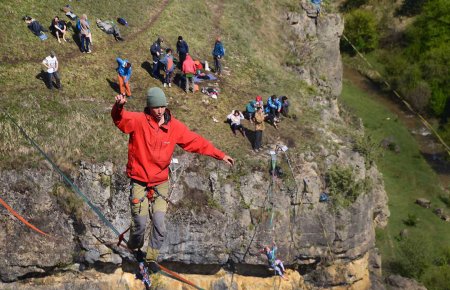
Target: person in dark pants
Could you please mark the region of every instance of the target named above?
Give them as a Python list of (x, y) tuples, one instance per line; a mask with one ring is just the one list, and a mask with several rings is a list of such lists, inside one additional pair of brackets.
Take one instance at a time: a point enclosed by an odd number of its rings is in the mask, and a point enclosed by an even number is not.
[(158, 37), (156, 41), (154, 42), (150, 48), (150, 52), (152, 56), (153, 64), (152, 75), (153, 77), (158, 79), (160, 78), (159, 69), (159, 64), (161, 53), (162, 50), (161, 45), (164, 41), (162, 37)]
[(221, 60), (223, 57), (225, 53), (225, 51), (223, 45), (221, 41), (221, 37), (219, 35), (216, 39), (216, 40), (212, 54), (214, 59), (215, 71), (219, 76), (222, 73)]
[(255, 127), (255, 139), (253, 148), (255, 152), (259, 152), (261, 148), (263, 131), (265, 128), (265, 123), (264, 123), (266, 115), (264, 113), (261, 106), (256, 107), (256, 112), (254, 117)]
[(49, 56), (48, 56), (44, 59), (42, 63), (46, 67), (47, 71), (47, 77), (46, 81), (48, 89), (53, 89), (53, 84), (52, 79), (54, 78), (56, 84), (56, 88), (59, 89), (61, 88), (60, 79), (60, 78), (58, 74), (58, 61), (54, 52), (52, 51)]
[(229, 156), (215, 147), (212, 143), (196, 133), (188, 129), (186, 125), (172, 116), (167, 106), (167, 99), (164, 92), (158, 86), (148, 89), (146, 96), (147, 100), (144, 112), (132, 112), (124, 109), (127, 99), (122, 95), (117, 95), (111, 113), (115, 125), (125, 134), (129, 134), (127, 174), (131, 181), (130, 203), (131, 215), (131, 226), (130, 235), (127, 245), (132, 250), (141, 248), (144, 244), (146, 224), (151, 210), (152, 229), (145, 259), (146, 265), (153, 273), (160, 271), (157, 261), (159, 253), (167, 234), (165, 223), (165, 217), (168, 205), (169, 187), (169, 167), (176, 144), (188, 152), (198, 153), (221, 160), (230, 165), (234, 165), (234, 160)]
[(183, 65), (183, 61), (184, 62), (186, 58), (186, 54), (189, 53), (189, 47), (185, 40), (184, 41), (182, 36), (179, 36), (178, 39), (176, 46), (177, 53), (179, 57), (179, 61), (178, 65), (179, 69), (182, 69)]
[(91, 40), (92, 36), (91, 34), (90, 25), (86, 14), (83, 14), (81, 18), (80, 19), (80, 34), (81, 48), (81, 52), (86, 53), (91, 53)]

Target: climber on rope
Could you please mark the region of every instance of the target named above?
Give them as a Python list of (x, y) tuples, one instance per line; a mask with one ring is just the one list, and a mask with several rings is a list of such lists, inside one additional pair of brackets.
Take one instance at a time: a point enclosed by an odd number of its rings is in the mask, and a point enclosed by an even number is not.
[(267, 256), (269, 267), (273, 269), (274, 270), (276, 275), (279, 275), (282, 279), (286, 280), (290, 280), (288, 278), (284, 276), (285, 270), (284, 266), (281, 260), (277, 259), (276, 260), (276, 256), (277, 248), (275, 243), (273, 240), (272, 247), (271, 249), (269, 246), (264, 246), (262, 250), (259, 251)]
[(147, 105), (143, 112), (130, 112), (123, 108), (127, 101), (126, 97), (120, 94), (115, 97), (115, 102), (111, 113), (114, 124), (123, 132), (129, 135), (127, 174), (130, 179), (130, 188), (131, 226), (129, 239), (127, 245), (130, 250), (137, 250), (144, 246), (144, 235), (148, 216), (151, 210), (152, 228), (149, 239), (145, 262), (150, 270), (155, 273), (161, 269), (157, 263), (157, 259), (166, 235), (165, 218), (169, 200), (168, 195), (169, 184), (168, 179), (169, 167), (176, 144), (186, 151), (198, 153), (221, 160), (230, 165), (234, 165), (234, 160), (223, 152), (216, 148), (207, 140), (201, 136), (189, 130), (185, 124), (173, 117), (171, 113), (167, 108), (167, 100), (164, 92), (159, 87), (152, 87), (146, 93)]

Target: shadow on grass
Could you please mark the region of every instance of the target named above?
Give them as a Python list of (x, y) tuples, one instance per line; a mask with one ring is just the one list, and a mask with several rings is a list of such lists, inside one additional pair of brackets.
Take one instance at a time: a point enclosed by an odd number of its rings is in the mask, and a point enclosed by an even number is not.
[(35, 79), (41, 80), (45, 85), (49, 90), (50, 88), (47, 81), (48, 76), (46, 72), (43, 70), (41, 70), (35, 77), (37, 78)]
[(108, 78), (106, 78), (106, 80), (109, 84), (112, 89), (117, 93), (120, 93), (120, 88), (118, 83)]
[(79, 35), (80, 34), (74, 33), (72, 35), (73, 42), (74, 41), (78, 47), (81, 53), (81, 41)]
[(150, 62), (146, 61), (141, 64), (141, 68), (143, 68), (151, 77), (152, 75), (152, 64)]

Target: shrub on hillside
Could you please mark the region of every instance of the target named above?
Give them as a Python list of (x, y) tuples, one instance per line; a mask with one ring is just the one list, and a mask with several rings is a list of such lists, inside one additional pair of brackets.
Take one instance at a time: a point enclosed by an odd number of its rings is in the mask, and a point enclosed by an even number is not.
[(326, 183), (329, 190), (330, 196), (332, 197), (333, 205), (338, 208), (343, 208), (347, 207), (357, 200), (358, 196), (370, 189), (371, 184), (369, 180), (360, 180), (356, 181), (356, 179), (351, 169), (349, 168), (344, 168), (336, 166), (332, 166), (326, 174)]
[(400, 242), (399, 251), (400, 249), (399, 258), (395, 266), (392, 270), (401, 275), (405, 277), (419, 279), (422, 275), (431, 265), (432, 255), (429, 243), (425, 238), (417, 238), (407, 238)]
[[(345, 16), (345, 26), (344, 33), (349, 40), (359, 51), (364, 52), (368, 52), (374, 50), (378, 45), (379, 35), (377, 29), (377, 20), (372, 12), (359, 9), (355, 9)], [(354, 53), (352, 48), (344, 39), (341, 43), (341, 47), (345, 52)]]
[(450, 265), (445, 265), (438, 267), (434, 267), (428, 271), (424, 274), (421, 280), (425, 285), (428, 290), (450, 290)]
[(396, 13), (394, 13), (398, 16), (412, 16), (417, 15), (421, 12), (422, 8), (424, 5), (428, 0), (403, 0), (401, 6), (396, 9)]
[(355, 9), (360, 7), (363, 5), (367, 4), (368, 0), (348, 0), (341, 4), (340, 8), (341, 12), (347, 12), (353, 9)]

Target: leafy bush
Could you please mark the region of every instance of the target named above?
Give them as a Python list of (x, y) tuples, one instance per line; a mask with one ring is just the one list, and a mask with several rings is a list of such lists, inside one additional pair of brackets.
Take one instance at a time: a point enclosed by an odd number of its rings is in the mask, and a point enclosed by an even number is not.
[(418, 219), (416, 215), (414, 214), (408, 214), (407, 218), (403, 221), (405, 225), (410, 226), (417, 226), (418, 222)]
[[(360, 9), (356, 9), (347, 14), (345, 18), (345, 26), (344, 33), (349, 40), (359, 51), (364, 52), (368, 52), (374, 50), (378, 45), (379, 35), (377, 29), (377, 21), (373, 13)], [(341, 43), (341, 47), (343, 50), (353, 54), (353, 49), (344, 39)]]
[(363, 5), (367, 4), (368, 0), (348, 0), (344, 2), (340, 7), (341, 12), (345, 12), (350, 11), (353, 9), (361, 7)]
[(450, 265), (442, 265), (444, 266), (437, 267), (433, 267), (433, 269), (426, 272), (423, 276), (421, 280), (425, 285), (428, 290), (450, 290)]
[(361, 180), (357, 181), (351, 169), (349, 168), (341, 168), (334, 165), (326, 174), (326, 181), (329, 191), (330, 196), (332, 197), (333, 205), (336, 207), (344, 208), (350, 205), (355, 202), (359, 195), (370, 189), (370, 182), (367, 180)]
[(410, 238), (408, 238), (402, 241), (399, 246), (400, 254), (397, 266), (393, 270), (399, 274), (403, 276), (412, 278), (419, 279), (424, 272), (431, 266), (431, 261), (432, 257), (428, 240), (423, 238), (419, 240)]
[(421, 12), (423, 5), (428, 1), (426, 0), (404, 0), (402, 4), (396, 11), (396, 15), (399, 16), (412, 16), (417, 15)]

